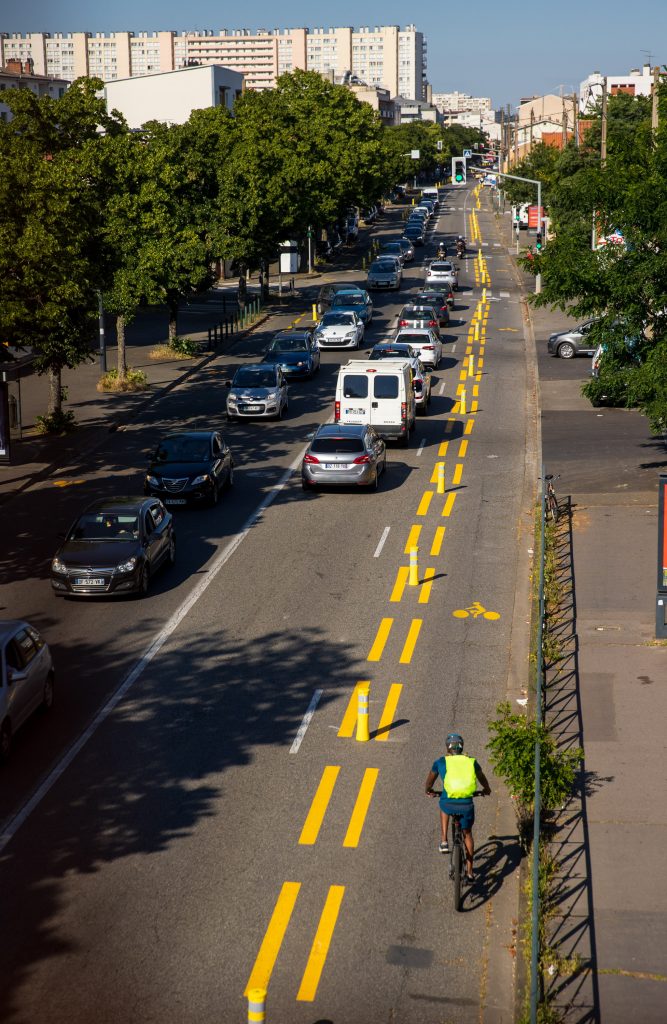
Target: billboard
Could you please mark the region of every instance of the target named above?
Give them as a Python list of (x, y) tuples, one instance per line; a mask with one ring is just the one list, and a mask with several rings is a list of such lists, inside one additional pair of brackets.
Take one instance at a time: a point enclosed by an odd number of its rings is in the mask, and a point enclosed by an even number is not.
[(532, 229), (536, 230), (541, 227), (541, 224), (545, 216), (544, 207), (539, 207), (536, 205), (528, 207), (528, 230)]

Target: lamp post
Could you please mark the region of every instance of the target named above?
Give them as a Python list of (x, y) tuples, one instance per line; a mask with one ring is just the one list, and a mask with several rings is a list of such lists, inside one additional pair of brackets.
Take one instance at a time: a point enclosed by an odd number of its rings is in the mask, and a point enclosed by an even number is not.
[[(510, 174), (506, 172), (498, 172), (498, 176), (526, 182), (537, 186), (537, 197), (538, 219), (537, 232), (543, 234), (543, 224), (541, 194), (542, 184), (540, 180), (536, 179), (530, 179), (516, 175)], [(541, 275), (537, 274), (535, 280), (535, 293), (538, 294), (541, 292)]]

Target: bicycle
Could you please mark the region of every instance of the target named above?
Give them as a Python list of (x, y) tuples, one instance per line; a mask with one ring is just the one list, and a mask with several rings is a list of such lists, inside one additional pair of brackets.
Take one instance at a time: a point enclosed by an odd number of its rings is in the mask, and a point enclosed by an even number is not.
[(558, 521), (559, 517), (559, 507), (557, 497), (552, 483), (553, 479), (558, 479), (560, 475), (546, 474), (544, 478), (547, 485), (546, 495), (547, 513), (551, 515), (552, 520), (555, 525)]
[[(466, 852), (461, 823), (462, 814), (450, 813), (452, 825), (452, 840), (450, 856), (449, 877), (454, 883), (454, 908), (456, 912), (460, 912), (462, 907), (461, 889), (463, 870), (466, 856)], [(483, 795), (483, 789), (473, 792), (472, 797)]]

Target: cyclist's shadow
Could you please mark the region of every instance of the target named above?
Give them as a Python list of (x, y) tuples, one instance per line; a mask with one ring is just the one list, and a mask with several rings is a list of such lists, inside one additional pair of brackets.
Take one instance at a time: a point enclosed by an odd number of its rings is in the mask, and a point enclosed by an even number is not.
[(502, 886), (504, 879), (512, 874), (518, 867), (523, 855), (518, 836), (514, 835), (504, 836), (491, 835), (483, 844), (476, 846), (474, 859), (475, 879), (472, 885), (463, 888), (462, 912), (473, 911), (497, 894)]

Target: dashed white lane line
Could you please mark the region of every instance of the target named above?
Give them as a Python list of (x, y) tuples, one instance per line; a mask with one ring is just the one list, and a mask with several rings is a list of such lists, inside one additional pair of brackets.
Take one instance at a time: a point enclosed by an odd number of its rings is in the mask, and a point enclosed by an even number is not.
[(426, 440), (422, 439), (416, 453), (417, 458), (418, 457), (422, 455), (425, 446)]
[(322, 688), (315, 690), (308, 708), (300, 725), (289, 752), (291, 754), (297, 753), (299, 749), (323, 692)]
[(391, 528), (387, 525), (384, 529), (379, 542), (374, 553), (374, 557), (378, 558), (380, 555), (387, 538)]
[(507, 291), (501, 291), (499, 292), (499, 296), (500, 298), (504, 298), (506, 299), (510, 297), (510, 293)]
[(445, 390), (445, 382), (441, 382), (438, 392), (439, 395), (443, 395)]

